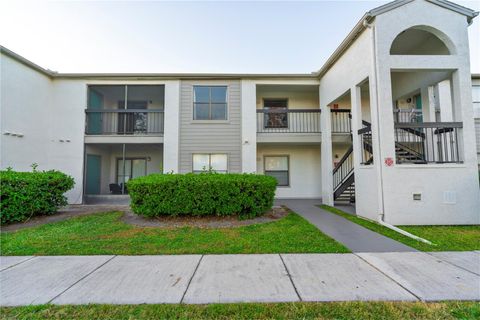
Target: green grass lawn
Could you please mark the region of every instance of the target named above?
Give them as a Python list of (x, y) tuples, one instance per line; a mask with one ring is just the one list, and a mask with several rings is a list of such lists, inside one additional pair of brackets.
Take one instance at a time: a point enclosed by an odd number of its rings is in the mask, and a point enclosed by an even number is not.
[(338, 302), (333, 303), (292, 303), (270, 304), (237, 304), (185, 305), (116, 305), (60, 306), (49, 305), (26, 307), (0, 308), (0, 319), (92, 319), (365, 319), (399, 320), (414, 319), (441, 319), (445, 320), (452, 319), (478, 319), (480, 315), (480, 304), (473, 302), (442, 302), (438, 303), (404, 302)]
[(341, 216), (366, 228), (391, 238), (422, 251), (463, 251), (480, 250), (480, 225), (472, 226), (397, 226), (400, 228), (419, 237), (426, 239), (435, 245), (430, 245), (408, 237), (372, 221), (357, 217), (330, 206), (323, 205), (319, 207)]
[(320, 232), (317, 228), (295, 213), (291, 213), (280, 220), (267, 223), (238, 227), (213, 229), (189, 227), (177, 228), (148, 228), (136, 227), (125, 223), (120, 220), (121, 212), (99, 213), (12, 232), (1, 232), (1, 255), (94, 255), (107, 254), (130, 255), (169, 254), (222, 254), (255, 253), (340, 253), (350, 252), (347, 248)]

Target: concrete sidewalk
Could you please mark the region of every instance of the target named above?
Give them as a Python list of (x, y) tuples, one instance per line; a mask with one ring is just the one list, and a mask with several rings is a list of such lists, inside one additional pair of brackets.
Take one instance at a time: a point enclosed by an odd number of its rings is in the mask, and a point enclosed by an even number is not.
[(340, 216), (327, 211), (317, 206), (321, 204), (321, 200), (302, 200), (291, 199), (287, 200), (276, 200), (275, 204), (280, 205), (284, 205), (303, 217), (318, 228), (322, 232), (344, 245), (352, 251), (357, 253), (362, 252), (416, 252), (417, 250), (385, 236), (367, 229)]
[(408, 301), (423, 300), (480, 300), (480, 252), (448, 252), (434, 253), (410, 252), (392, 252), (386, 253), (333, 254), (180, 255), (158, 256), (72, 256), (0, 257), (0, 305), (5, 306), (26, 305), (51, 303), (56, 304), (86, 304), (90, 303), (123, 304), (190, 303), (269, 302), (309, 301), (394, 300)]

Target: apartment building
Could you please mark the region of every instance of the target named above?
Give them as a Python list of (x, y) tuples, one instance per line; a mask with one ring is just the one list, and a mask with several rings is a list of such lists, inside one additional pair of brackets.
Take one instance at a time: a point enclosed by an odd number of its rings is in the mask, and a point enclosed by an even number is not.
[(129, 194), (125, 183), (130, 179), (153, 173), (176, 173), (199, 172), (211, 169), (220, 173), (260, 173), (274, 176), (278, 181), (277, 198), (320, 199), (329, 206), (337, 202), (355, 203), (357, 215), (398, 225), (427, 224), (480, 224), (480, 199), (477, 152), (475, 148), (475, 123), (479, 142), (480, 122), (478, 111), (478, 77), (474, 77), (475, 122), (472, 104), (472, 85), (467, 29), (477, 12), (444, 0), (399, 0), (371, 10), (364, 15), (320, 70), (307, 74), (74, 74), (51, 72), (3, 47), (1, 57), (1, 168), (11, 167), (17, 170), (30, 170), (32, 163), (38, 164), (39, 169), (58, 169), (75, 177), (75, 188), (67, 194), (70, 203), (85, 203), (105, 196), (125, 197)]

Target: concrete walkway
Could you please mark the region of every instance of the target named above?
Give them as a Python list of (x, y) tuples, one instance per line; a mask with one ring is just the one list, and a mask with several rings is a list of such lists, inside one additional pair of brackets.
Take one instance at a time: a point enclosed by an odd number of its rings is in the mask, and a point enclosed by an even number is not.
[(331, 254), (201, 255), (138, 256), (74, 256), (0, 257), (0, 306), (32, 305), (49, 303), (58, 304), (131, 304), (186, 303), (191, 304), (249, 302), (261, 302), (383, 300), (413, 301), (458, 300), (480, 300), (480, 252), (444, 252), (431, 254), (418, 252)]
[(286, 206), (306, 219), (324, 233), (347, 247), (353, 252), (416, 252), (417, 250), (394, 240), (377, 233), (369, 230), (342, 217), (327, 211), (317, 206), (322, 203), (318, 200), (276, 200), (275, 204)]

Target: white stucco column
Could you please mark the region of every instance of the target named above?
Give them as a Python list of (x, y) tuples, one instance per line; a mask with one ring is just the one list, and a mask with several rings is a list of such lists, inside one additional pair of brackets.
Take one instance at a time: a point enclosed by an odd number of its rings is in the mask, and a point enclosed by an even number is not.
[(167, 173), (171, 172), (178, 173), (179, 167), (179, 129), (180, 89), (180, 80), (176, 80), (172, 81), (168, 81), (165, 85), (164, 124), (164, 136), (163, 159), (163, 172)]
[(254, 81), (250, 80), (241, 80), (241, 130), (242, 134), (241, 138), (242, 152), (242, 172), (247, 173), (256, 173), (256, 158), (257, 150), (256, 133), (257, 130), (256, 125), (256, 85)]
[(321, 146), (321, 169), (322, 191), (322, 203), (333, 207), (334, 202), (333, 195), (333, 175), (332, 146), (331, 121), (331, 117), (330, 108), (327, 106), (322, 106), (321, 109), (321, 133), (322, 137)]
[[(460, 131), (462, 134), (463, 139), (459, 138), (459, 149), (460, 157), (463, 158), (464, 164), (473, 170), (472, 175), (478, 184), (478, 177), (476, 173), (478, 169), (477, 156), (475, 145), (475, 132), (474, 115), (471, 100), (472, 95), (471, 91), (472, 85), (469, 65), (460, 68), (452, 74), (452, 79), (453, 99), (454, 103), (452, 107), (452, 121), (461, 122), (463, 123), (463, 127)], [(477, 208), (480, 200), (477, 200)], [(446, 121), (442, 117), (442, 121)], [(480, 199), (478, 195), (476, 199)], [(441, 108), (441, 113), (444, 111)]]
[(424, 122), (434, 122), (436, 121), (435, 116), (436, 101), (435, 98), (435, 90), (434, 86), (429, 86), (427, 90), (428, 98), (429, 109), (428, 110), (428, 114), (427, 118), (425, 113), (424, 115)]
[(354, 168), (359, 168), (362, 161), (362, 153), (363, 149), (361, 148), (358, 135), (358, 131), (362, 126), (361, 96), (361, 90), (360, 86), (355, 86), (350, 89), (351, 95), (351, 123), (352, 139), (354, 162)]
[(423, 122), (427, 122), (430, 117), (429, 116), (430, 112), (429, 93), (429, 87), (427, 86), (423, 87), (421, 87), (420, 92), (421, 96), (422, 108), (422, 112)]

